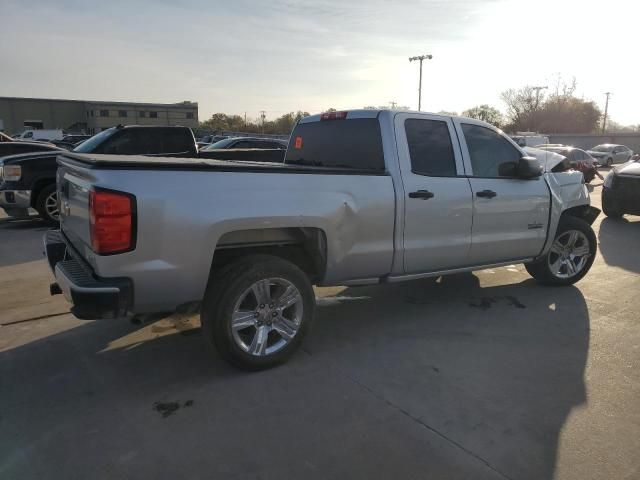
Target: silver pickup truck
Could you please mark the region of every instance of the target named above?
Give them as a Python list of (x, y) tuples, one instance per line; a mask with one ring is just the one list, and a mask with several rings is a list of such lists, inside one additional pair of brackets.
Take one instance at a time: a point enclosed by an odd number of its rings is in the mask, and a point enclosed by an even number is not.
[(233, 364), (248, 369), (266, 368), (286, 360), (299, 345), (313, 320), (315, 301), (312, 285), (361, 285), (397, 282), (523, 262), (530, 274), (542, 284), (569, 285), (586, 275), (596, 254), (596, 238), (590, 226), (600, 211), (590, 206), (588, 192), (581, 173), (573, 171), (553, 173), (545, 159), (533, 159), (498, 129), (477, 120), (413, 112), (359, 110), (304, 117), (293, 131), (283, 164), (180, 158), (158, 158), (68, 153), (60, 155), (57, 180), (60, 203), (60, 229), (45, 234), (45, 250), (56, 279), (51, 293), (62, 293), (73, 304), (72, 311), (80, 318), (117, 318), (131, 315), (199, 309), (205, 337)]

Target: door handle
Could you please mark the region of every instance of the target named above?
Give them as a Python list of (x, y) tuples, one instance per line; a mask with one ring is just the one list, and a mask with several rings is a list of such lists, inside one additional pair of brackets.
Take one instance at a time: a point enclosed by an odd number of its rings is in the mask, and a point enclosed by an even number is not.
[(419, 191), (411, 192), (409, 194), (409, 198), (417, 198), (422, 199), (424, 200), (429, 199), (434, 197), (434, 193), (431, 192), (427, 190), (417, 190)]
[(492, 198), (497, 196), (497, 193), (491, 190), (484, 190), (476, 193), (477, 198), (478, 197), (487, 198)]

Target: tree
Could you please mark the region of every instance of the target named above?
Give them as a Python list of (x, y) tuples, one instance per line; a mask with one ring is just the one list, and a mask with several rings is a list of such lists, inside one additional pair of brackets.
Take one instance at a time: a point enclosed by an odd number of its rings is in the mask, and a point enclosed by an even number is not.
[(245, 123), (245, 119), (239, 115), (230, 115), (223, 113), (215, 113), (207, 120), (200, 123), (200, 128), (203, 129), (224, 132), (262, 133), (271, 134), (290, 134), (293, 128), (298, 121), (305, 116), (309, 116), (309, 112), (300, 111), (287, 113), (271, 121), (265, 121), (263, 126), (262, 121), (248, 119)]
[(542, 110), (538, 114), (537, 124), (539, 125), (539, 130), (546, 133), (591, 133), (596, 131), (602, 114), (595, 102), (591, 101), (587, 101), (571, 96), (552, 96), (544, 105)]
[(508, 131), (538, 131), (546, 133), (591, 133), (596, 131), (602, 113), (594, 102), (581, 99), (574, 96), (576, 88), (576, 81), (574, 77), (570, 82), (566, 82), (559, 76), (553, 88), (553, 93), (546, 99), (539, 89), (531, 86), (526, 86), (519, 89), (510, 89), (502, 92), (501, 97), (507, 107), (508, 124), (502, 128)]
[(504, 123), (504, 117), (500, 111), (486, 104), (484, 104), (471, 108), (462, 112), (462, 115), (468, 117), (480, 120), (491, 124), (500, 128)]
[(536, 121), (535, 115), (539, 110), (544, 99), (544, 95), (540, 90), (530, 86), (526, 86), (519, 89), (509, 89), (501, 93), (500, 97), (507, 107), (507, 115), (510, 129), (517, 130), (534, 130), (535, 121)]

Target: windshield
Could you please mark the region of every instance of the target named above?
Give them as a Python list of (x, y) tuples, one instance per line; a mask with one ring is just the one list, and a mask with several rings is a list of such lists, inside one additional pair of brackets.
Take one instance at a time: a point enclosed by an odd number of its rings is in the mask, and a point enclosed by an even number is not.
[(89, 153), (94, 151), (96, 147), (102, 143), (107, 139), (113, 135), (117, 130), (116, 128), (111, 128), (101, 132), (87, 140), (76, 146), (72, 151), (80, 153)]
[(224, 139), (207, 146), (201, 150), (206, 151), (216, 149), (225, 149), (229, 147), (229, 145), (235, 141), (235, 139)]
[(612, 146), (604, 145), (599, 145), (595, 147), (594, 146), (591, 150), (593, 151), (602, 152), (609, 152), (612, 148)]

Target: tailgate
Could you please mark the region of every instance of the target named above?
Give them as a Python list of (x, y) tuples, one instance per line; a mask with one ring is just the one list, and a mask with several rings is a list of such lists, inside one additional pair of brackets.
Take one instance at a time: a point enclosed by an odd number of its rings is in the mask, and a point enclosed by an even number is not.
[(62, 232), (79, 252), (85, 253), (91, 246), (89, 212), (89, 195), (92, 185), (92, 180), (88, 169), (80, 165), (66, 161), (63, 157), (58, 157), (57, 185), (60, 205), (60, 224)]

